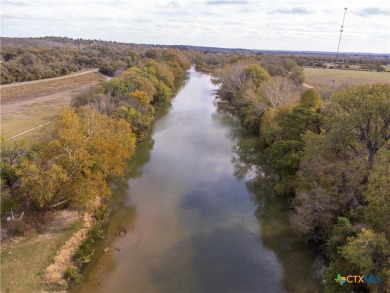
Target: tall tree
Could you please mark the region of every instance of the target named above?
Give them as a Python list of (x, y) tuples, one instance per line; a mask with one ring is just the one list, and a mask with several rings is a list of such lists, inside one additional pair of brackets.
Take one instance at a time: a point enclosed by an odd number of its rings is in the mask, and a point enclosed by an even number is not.
[(371, 85), (361, 85), (347, 89), (334, 95), (331, 99), (331, 104), (329, 108), (330, 124), (330, 131), (329, 135), (335, 140), (356, 152), (362, 147), (366, 150), (368, 161), (368, 170), (372, 167), (375, 155), (379, 149), (383, 147), (390, 138), (390, 84), (375, 84)]
[(50, 134), (51, 139), (36, 155), (32, 160), (25, 161), (20, 172), (21, 178), (21, 189), (24, 194), (33, 201), (38, 208), (48, 208), (61, 202), (69, 202), (76, 206), (88, 206), (97, 196), (104, 197), (111, 195), (105, 177), (112, 175), (121, 175), (126, 164), (126, 160), (134, 153), (135, 145), (135, 138), (128, 123), (110, 118), (88, 107), (81, 107), (77, 113), (72, 109), (68, 108), (54, 126)]
[[(365, 192), (371, 202), (375, 202), (372, 198), (380, 194), (375, 191), (374, 195), (365, 191), (377, 152), (385, 148), (389, 138), (390, 108), (390, 84), (375, 84), (373, 85), (361, 85), (343, 91), (333, 96), (326, 111), (328, 116), (326, 126), (327, 132), (319, 134), (310, 133), (304, 134), (304, 141), (305, 147), (299, 170), (299, 186), (295, 200), (296, 211), (292, 217), (292, 223), (297, 229), (318, 239), (324, 236), (324, 232), (337, 217), (348, 215), (350, 211), (366, 203), (364, 196)], [(371, 181), (385, 184), (382, 180), (372, 178)]]

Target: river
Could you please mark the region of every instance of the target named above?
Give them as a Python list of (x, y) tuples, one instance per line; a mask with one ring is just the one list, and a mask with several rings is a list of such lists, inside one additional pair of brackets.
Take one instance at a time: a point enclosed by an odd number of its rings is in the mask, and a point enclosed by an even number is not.
[[(322, 287), (318, 279), (314, 278), (316, 252), (303, 244), (291, 230), (288, 221), (288, 207), (285, 199), (273, 194), (271, 180), (265, 178), (259, 165), (258, 138), (242, 128), (239, 121), (229, 113), (217, 109), (214, 100), (214, 87), (209, 76), (190, 70), (188, 79), (172, 101), (172, 105), (154, 124), (151, 135), (137, 147), (136, 155), (130, 162), (124, 178), (115, 180), (112, 185), (114, 195), (111, 206), (112, 211), (105, 238), (98, 243), (93, 261), (86, 267), (84, 281), (72, 290), (76, 292), (206, 292), (322, 292)], [(127, 231), (124, 238), (120, 231)], [(107, 247), (108, 253), (102, 252)]]

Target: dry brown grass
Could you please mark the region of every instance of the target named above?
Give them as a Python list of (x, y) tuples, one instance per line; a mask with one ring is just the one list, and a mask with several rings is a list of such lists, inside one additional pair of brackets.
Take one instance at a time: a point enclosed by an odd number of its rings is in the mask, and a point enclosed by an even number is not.
[[(347, 87), (359, 84), (368, 83), (370, 84), (375, 83), (390, 83), (390, 73), (384, 72), (359, 71), (353, 70), (332, 69), (312, 68), (305, 68), (305, 75), (306, 83), (312, 86), (318, 90), (322, 95), (328, 97), (332, 91), (332, 86), (334, 92)], [(333, 85), (333, 80), (334, 82), (334, 88)]]
[(24, 237), (12, 237), (2, 242), (1, 247), (1, 292), (8, 292), (13, 293), (22, 292), (42, 292), (42, 276), (45, 268), (49, 265), (56, 253), (73, 234), (80, 229), (80, 221), (76, 211), (56, 211), (46, 219), (45, 232)]
[(88, 213), (84, 213), (84, 225), (79, 231), (75, 232), (69, 240), (65, 244), (57, 253), (52, 264), (45, 269), (45, 273), (43, 278), (44, 282), (48, 285), (66, 285), (66, 280), (62, 277), (64, 277), (64, 273), (67, 268), (72, 262), (72, 258), (78, 248), (85, 239), (92, 224), (92, 216)]
[[(95, 72), (85, 72), (76, 76), (72, 75), (64, 77), (58, 79), (42, 80), (6, 86), (1, 86), (1, 135), (8, 138), (32, 129), (57, 118), (64, 106), (68, 105), (73, 97), (92, 86), (97, 84), (99, 80), (106, 79), (103, 75)], [(26, 133), (14, 139), (34, 139), (39, 136), (41, 129), (37, 129)]]
[(92, 84), (96, 84), (100, 80), (105, 79), (105, 77), (100, 74), (96, 72), (90, 72), (85, 74), (58, 79), (51, 79), (39, 81), (32, 83), (23, 83), (13, 86), (9, 86), (1, 87), (1, 103), (4, 104), (13, 103), (36, 98), (66, 90), (84, 85)]

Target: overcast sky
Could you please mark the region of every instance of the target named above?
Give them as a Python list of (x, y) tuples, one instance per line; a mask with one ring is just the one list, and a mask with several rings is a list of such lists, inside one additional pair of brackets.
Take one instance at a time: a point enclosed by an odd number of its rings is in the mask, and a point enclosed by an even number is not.
[(62, 36), (76, 38), (97, 39), (136, 43), (163, 44), (181, 44), (218, 47), (285, 50), (336, 51), (344, 12), (344, 7), (348, 6), (340, 50), (344, 52), (363, 52), (390, 53), (390, 0), (324, 0), (320, 1), (298, 0), (281, 1), (271, 0), (252, 1), (248, 0), (171, 1), (157, 0), (11, 0), (1, 0), (1, 36), (15, 37)]

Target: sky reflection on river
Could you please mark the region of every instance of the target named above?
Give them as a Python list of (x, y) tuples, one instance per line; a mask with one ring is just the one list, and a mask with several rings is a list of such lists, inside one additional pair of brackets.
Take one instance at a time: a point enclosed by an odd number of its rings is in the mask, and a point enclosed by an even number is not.
[[(213, 102), (213, 87), (208, 76), (191, 71), (188, 82), (179, 92), (167, 114), (156, 122), (151, 137), (138, 146), (136, 156), (130, 163), (125, 179), (119, 179), (113, 183), (114, 196), (111, 219), (107, 229), (107, 237), (98, 245), (97, 251), (109, 246), (108, 254), (99, 253), (87, 268), (85, 281), (73, 291), (78, 292), (292, 292), (315, 292), (320, 290), (318, 282), (311, 277), (314, 254), (305, 247), (290, 230), (287, 219), (287, 208), (282, 200), (273, 195), (270, 180), (253, 181), (254, 173), (260, 173), (256, 152), (257, 138), (241, 128), (238, 120), (226, 112), (218, 111)], [(118, 237), (118, 232), (123, 228), (128, 232), (125, 238)]]

